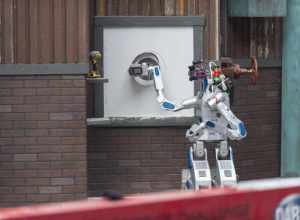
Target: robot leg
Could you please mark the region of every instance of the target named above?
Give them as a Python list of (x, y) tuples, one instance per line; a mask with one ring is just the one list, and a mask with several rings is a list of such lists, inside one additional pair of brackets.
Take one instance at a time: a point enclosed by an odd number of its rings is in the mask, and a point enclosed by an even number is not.
[(204, 188), (210, 188), (212, 185), (212, 180), (207, 155), (207, 151), (205, 147), (204, 146), (204, 142), (202, 141), (198, 141), (194, 143), (193, 144), (189, 149), (188, 156), (189, 170), (187, 170), (183, 171), (183, 178), (187, 178), (185, 182), (186, 184), (185, 188), (199, 190), (197, 189)]
[(237, 176), (234, 165), (233, 158), (232, 148), (228, 145), (227, 141), (221, 141), (220, 144), (219, 148), (215, 148), (215, 152), (217, 167), (217, 184), (222, 187), (225, 186), (233, 186), (237, 184)]

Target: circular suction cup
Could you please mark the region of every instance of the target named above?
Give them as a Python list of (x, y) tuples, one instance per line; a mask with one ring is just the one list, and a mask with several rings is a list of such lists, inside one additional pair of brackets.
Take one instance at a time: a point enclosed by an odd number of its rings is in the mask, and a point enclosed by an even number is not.
[(154, 84), (153, 77), (153, 75), (147, 71), (147, 68), (150, 66), (160, 66), (158, 56), (155, 54), (151, 52), (145, 52), (136, 56), (133, 61), (131, 65), (140, 66), (141, 66), (142, 70), (142, 74), (141, 74), (134, 76), (134, 79), (140, 84), (144, 86), (150, 86)]

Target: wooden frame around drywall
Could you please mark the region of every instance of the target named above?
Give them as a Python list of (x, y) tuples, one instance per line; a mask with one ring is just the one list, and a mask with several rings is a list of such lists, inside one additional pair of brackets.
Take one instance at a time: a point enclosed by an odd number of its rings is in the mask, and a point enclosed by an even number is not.
[[(193, 26), (194, 39), (199, 39), (194, 41), (194, 60), (204, 59), (203, 47), (204, 48), (203, 44), (204, 40), (203, 38), (204, 28), (206, 24), (206, 19), (202, 16), (95, 16), (94, 25), (95, 23), (94, 32), (94, 49), (101, 51), (103, 51), (103, 28), (108, 27), (168, 27)], [(176, 117), (170, 117), (153, 120), (138, 118), (104, 118), (104, 88), (103, 84), (98, 84), (94, 91), (95, 97), (94, 99), (95, 113), (94, 117), (88, 119), (88, 125), (93, 126), (110, 126), (114, 127), (125, 126), (188, 126), (193, 119), (191, 117), (186, 117), (180, 120)], [(101, 67), (104, 63), (100, 63)]]

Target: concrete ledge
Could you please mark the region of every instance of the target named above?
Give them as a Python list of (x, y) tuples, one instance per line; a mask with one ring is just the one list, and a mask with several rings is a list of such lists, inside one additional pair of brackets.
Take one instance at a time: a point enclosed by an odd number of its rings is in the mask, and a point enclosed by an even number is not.
[(88, 118), (87, 121), (87, 125), (91, 127), (158, 127), (179, 126), (189, 126), (195, 121), (195, 117), (110, 117), (106, 118)]

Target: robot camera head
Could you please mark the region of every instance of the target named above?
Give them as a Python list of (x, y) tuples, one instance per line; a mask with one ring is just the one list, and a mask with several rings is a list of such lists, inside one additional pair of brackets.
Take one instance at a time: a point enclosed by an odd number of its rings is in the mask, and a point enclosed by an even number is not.
[(206, 68), (206, 64), (202, 61), (193, 61), (193, 64), (187, 68), (189, 68), (188, 76), (189, 74), (189, 79), (190, 81), (194, 81), (199, 79), (203, 79), (206, 78), (207, 74)]

